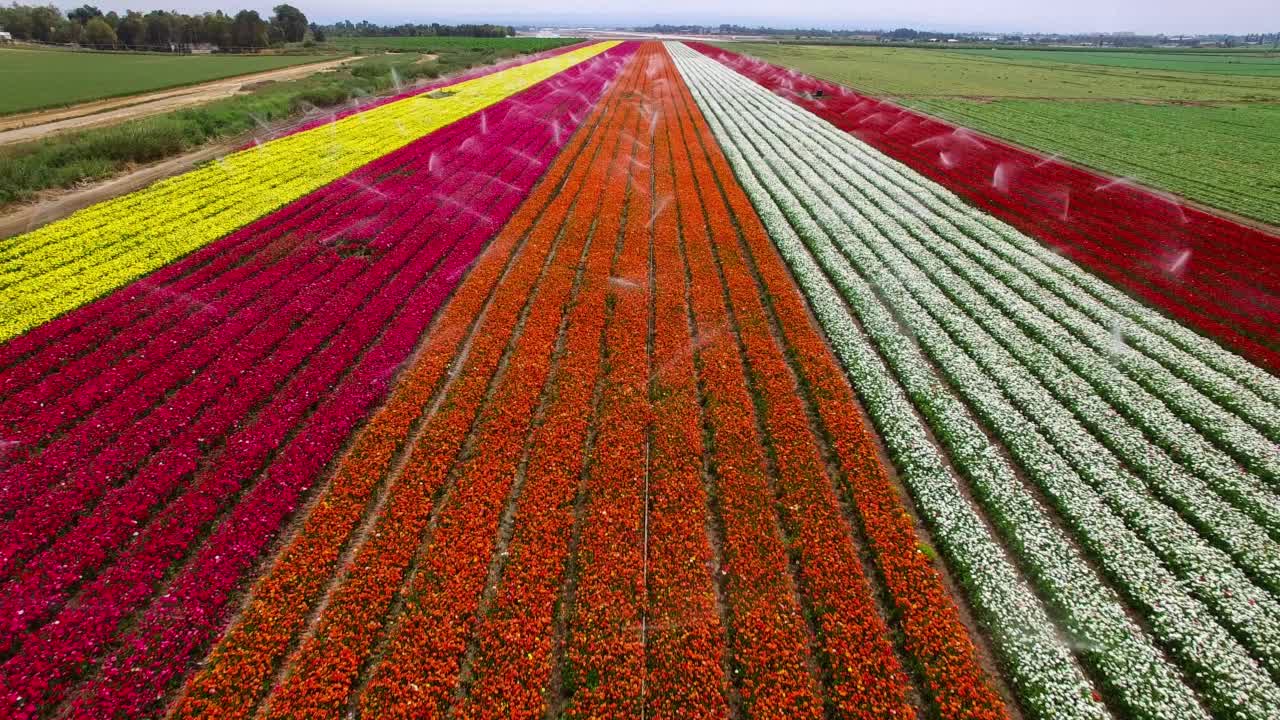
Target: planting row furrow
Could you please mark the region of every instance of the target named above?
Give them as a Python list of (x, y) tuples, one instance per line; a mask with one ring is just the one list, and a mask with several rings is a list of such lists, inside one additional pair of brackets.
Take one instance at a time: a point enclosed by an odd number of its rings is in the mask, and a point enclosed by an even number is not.
[[(575, 162), (595, 151), (583, 148), (595, 133), (600, 114), (599, 108), (504, 230), (479, 260), (431, 330), (425, 347), (406, 373), (386, 407), (377, 413), (339, 464), (331, 482), (300, 529), (254, 592), (242, 615), (216, 646), (205, 668), (190, 681), (174, 714), (179, 717), (249, 717), (269, 688), (268, 683), (315, 608), (322, 603), (326, 585), (340, 566), (342, 549), (359, 544), (356, 533), (377, 492), (393, 480), (386, 479), (398, 459), (413, 448), (406, 443), (419, 435), (434, 439), (441, 454), (462, 441), (446, 439), (466, 432), (464, 395), (451, 391), (439, 406), (443, 424), (436, 420), (432, 398), (445, 378), (454, 377), (485, 384), (509, 335), (501, 335), (502, 328), (513, 328), (515, 318), (551, 250), (550, 237), (529, 232), (548, 212), (553, 219), (558, 190), (572, 196), (582, 179), (571, 177)], [(614, 101), (605, 97), (602, 107)]]
[(571, 52), (449, 86), (449, 96), (414, 96), (308, 131), (284, 137), (118, 199), (101, 203), (36, 231), (0, 242), (0, 299), (13, 309), (0, 325), (0, 340), (8, 339), (164, 265), (340, 177), (439, 128), (482, 109), (609, 49), (615, 43), (598, 43)]

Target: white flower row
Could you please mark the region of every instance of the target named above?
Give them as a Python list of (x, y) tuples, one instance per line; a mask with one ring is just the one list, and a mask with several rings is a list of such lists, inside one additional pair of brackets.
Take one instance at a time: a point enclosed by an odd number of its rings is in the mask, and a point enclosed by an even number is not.
[[(1108, 573), (1123, 580), (1126, 593), (1145, 611), (1156, 632), (1190, 668), (1205, 674), (1192, 684), (1208, 684), (1211, 704), (1263, 718), (1276, 707), (1272, 682), (1196, 600), (1183, 591), (1157, 558), (1106, 506), (1130, 521), (1170, 564), (1200, 580), (1197, 588), (1261, 656), (1270, 656), (1276, 644), (1267, 614), (1276, 611), (1270, 598), (1256, 590), (1225, 556), (1203, 543), (1172, 511), (1152, 500), (1141, 482), (1124, 472), (1107, 451), (1033, 380), (992, 339), (883, 239), (886, 232), (906, 236), (901, 227), (850, 186), (830, 184), (819, 177), (840, 177), (841, 169), (824, 162), (823, 152), (809, 141), (819, 127), (789, 127), (771, 101), (794, 108), (714, 63), (686, 57), (680, 61), (703, 107), (724, 121), (713, 122), (725, 142), (748, 155), (750, 164), (734, 153), (741, 174), (756, 173), (771, 195), (767, 202), (758, 191), (753, 198), (764, 205), (777, 201), (820, 258), (917, 401), (990, 504), (995, 515), (1074, 629), (1084, 633), (1098, 629), (1070, 622), (1093, 603), (1092, 623), (1101, 612), (1120, 637), (1128, 621), (1120, 607), (1046, 518), (958, 401), (941, 389), (928, 364), (909, 343), (902, 344), (898, 326), (853, 268), (867, 272), (982, 416), (996, 428), (1076, 528), (1085, 546), (1104, 558)], [(1176, 706), (1193, 716), (1199, 709), (1153, 649), (1138, 641), (1127, 648), (1130, 662), (1150, 662), (1176, 692), (1162, 700), (1161, 678), (1141, 689), (1105, 671), (1112, 658), (1086, 652), (1126, 704), (1157, 715)], [(1035, 408), (1038, 425), (1058, 444), (1055, 449), (1003, 395), (986, 373), (990, 371), (1022, 406)], [(910, 295), (913, 291), (985, 367), (980, 370)], [(1081, 578), (1094, 589), (1055, 584), (1063, 569)], [(896, 260), (887, 271), (859, 240)], [(1058, 451), (1065, 452), (1093, 486), (1083, 483)], [(1221, 592), (1245, 594), (1239, 601), (1216, 602)], [(853, 209), (846, 197), (857, 197), (872, 220)], [(1199, 622), (1196, 633), (1185, 634), (1180, 623)], [(906, 253), (915, 259), (924, 247), (916, 245)], [(830, 238), (852, 257), (842, 258)], [(787, 149), (809, 146), (795, 157)], [(898, 281), (911, 277), (910, 292)], [(1055, 568), (1055, 549), (1065, 566)], [(1099, 464), (1092, 460), (1094, 452), (1106, 458)], [(719, 105), (722, 101), (735, 106), (726, 112)], [(1258, 611), (1258, 596), (1269, 607)], [(1131, 665), (1120, 672), (1143, 672)]]
[[(1058, 355), (1070, 357), (1072, 367), (1091, 367), (1106, 380), (1107, 360), (1085, 349), (1068, 334), (951, 246), (965, 236), (942, 222), (931, 224), (904, 210), (876, 187), (883, 181), (841, 152), (829, 152), (812, 140), (814, 128), (804, 126), (805, 115), (798, 120), (779, 119), (791, 133), (787, 142), (794, 147), (803, 146), (822, 165), (818, 175), (842, 181), (816, 190), (824, 197), (840, 195), (846, 203), (834, 207), (861, 217), (860, 209), (877, 229), (867, 235), (877, 247), (893, 247), (906, 254), (930, 279), (923, 286), (943, 293), (981, 325), (1063, 402), (1093, 434), (1068, 421), (1063, 432), (1050, 433), (1050, 439), (1086, 448), (1084, 456), (1107, 464), (1106, 478), (1121, 478), (1135, 486), (1139, 484), (1099, 442), (1111, 449), (1124, 462), (1134, 467), (1159, 497), (1181, 511), (1202, 532), (1229, 551), (1267, 590), (1280, 590), (1280, 546), (1268, 538), (1253, 521), (1210, 493), (1204, 484), (1181, 467), (1108, 406)], [(1214, 486), (1240, 504), (1269, 529), (1280, 519), (1280, 501), (1227, 459), (1224, 472), (1211, 476)], [(1137, 392), (1133, 402), (1137, 410), (1160, 415), (1159, 422), (1169, 422), (1166, 408)], [(1048, 406), (1060, 423), (1069, 418), (1060, 403)], [(741, 99), (754, 112), (763, 111), (748, 96)], [(785, 145), (778, 150), (783, 158), (792, 156)], [(810, 166), (795, 166), (802, 175)], [(857, 203), (859, 210), (848, 208), (848, 203)]]
[[(1129, 463), (1148, 466), (1157, 475), (1171, 471), (1163, 452), (1148, 460), (1152, 445), (1143, 439), (1143, 431), (1197, 476), (1271, 532), (1274, 538), (1280, 538), (1280, 498), (1257, 478), (1242, 470), (1232, 458), (1214, 448), (1159, 400), (1115, 368), (1112, 333), (1074, 312), (1054, 297), (1039, 299), (1030, 280), (980, 248), (970, 235), (991, 233), (971, 225), (962, 230), (941, 212), (931, 212), (910, 195), (876, 173), (876, 169), (851, 152), (835, 155), (838, 171), (897, 221), (927, 240), (927, 246), (945, 248), (938, 256), (953, 270), (966, 278), (1025, 332), (1042, 342), (1092, 386), (1092, 391), (1082, 390), (1093, 408), (1091, 423), (1104, 423), (1109, 410), (1103, 400), (1111, 402), (1136, 428), (1120, 420), (1096, 426), (1105, 441)], [(1134, 367), (1155, 364), (1135, 351), (1124, 351), (1119, 361)], [(1048, 314), (1026, 297), (1034, 298), (1049, 308)]]
[[(1025, 249), (1032, 248), (1046, 254), (1083, 277), (1091, 277), (1031, 239), (958, 200), (951, 193), (825, 123), (806, 137), (840, 145), (848, 157), (874, 173), (870, 182), (882, 188), (902, 209), (926, 222), (938, 222), (962, 239), (955, 243), (965, 258), (972, 258), (1003, 281), (1021, 297), (1053, 318), (1059, 333), (1075, 335), (1105, 362), (1091, 372), (1090, 382), (1149, 435), (1206, 479), (1238, 472), (1233, 457), (1275, 483), (1280, 464), (1276, 443), (1280, 441), (1280, 382), (1256, 367), (1255, 373), (1270, 380), (1261, 395), (1240, 386), (1231, 387), (1218, 374), (1187, 356), (1170, 371), (1168, 352), (1143, 329), (1090, 299), (1089, 288), (1065, 281)], [(1144, 388), (1159, 400), (1142, 408), (1132, 407)], [(1226, 455), (1189, 428), (1188, 423), (1227, 451)], [(792, 104), (786, 114), (809, 114)], [(1194, 386), (1203, 378), (1203, 396)], [(1143, 311), (1163, 321), (1154, 311)]]
[[(993, 308), (965, 281), (944, 270), (935, 277), (912, 264), (938, 269), (934, 253), (849, 184), (822, 179), (843, 177), (841, 168), (830, 162), (835, 153), (824, 153), (805, 139), (807, 128), (784, 122), (773, 127), (789, 131), (784, 140), (766, 136), (762, 154), (785, 161), (812, 193), (830, 207), (811, 208), (811, 214), (834, 211), (856, 234), (855, 243), (840, 246), (854, 266), (872, 274), (868, 277), (894, 305), (909, 294), (932, 316), (920, 321), (933, 331), (940, 322), (954, 341), (964, 347), (1056, 448), (1119, 516), (1194, 588), (1195, 595), (1213, 608), (1221, 619), (1245, 638), (1247, 644), (1268, 666), (1280, 674), (1280, 607), (1269, 594), (1255, 586), (1222, 552), (1207, 544), (1175, 512), (1153, 498), (1145, 484), (1129, 473), (1105, 447), (1038, 383), (1030, 380), (1026, 370), (1053, 383), (1074, 377), (1056, 358), (1017, 331), (1001, 312)], [(1202, 518), (1211, 530), (1226, 524), (1232, 531), (1224, 534), (1242, 554), (1242, 563), (1261, 576), (1274, 581), (1280, 560), (1280, 547), (1263, 537), (1255, 525), (1227, 508), (1217, 515)], [(1201, 496), (1214, 497), (1172, 463), (1163, 458), (1174, 478), (1152, 475), (1153, 482), (1168, 485), (1191, 514), (1199, 511)], [(1130, 429), (1119, 418), (1103, 413), (1103, 418), (1120, 429)], [(987, 331), (993, 327), (1004, 331), (999, 345)], [(1084, 390), (1078, 390), (1078, 401), (1098, 400)], [(801, 158), (790, 149), (804, 145), (809, 152)]]

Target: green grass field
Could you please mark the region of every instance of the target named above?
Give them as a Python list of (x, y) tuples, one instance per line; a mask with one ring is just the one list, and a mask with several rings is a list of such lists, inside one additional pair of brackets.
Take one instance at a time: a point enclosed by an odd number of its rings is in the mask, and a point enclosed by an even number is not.
[(50, 50), (0, 49), (0, 86), (5, 90), (0, 95), (0, 115), (68, 105), (87, 101), (146, 92), (269, 70), (327, 59), (322, 57), (293, 55), (236, 56), (228, 55), (180, 55), (78, 52)]
[(902, 103), (976, 129), (1120, 176), (1129, 177), (1207, 204), (1280, 226), (1280, 58), (1255, 53), (1058, 51), (1046, 50), (958, 50), (732, 43), (724, 47)]
[(478, 50), (511, 51), (522, 53), (538, 52), (580, 42), (581, 38), (539, 38), (527, 37), (503, 38), (436, 37), (346, 37), (329, 39), (326, 44), (344, 49), (360, 48), (362, 52), (370, 50), (411, 51), (434, 53), (443, 50), (472, 49)]
[(1280, 54), (1255, 51), (1214, 52), (1200, 51), (1191, 52), (1093, 51), (1029, 50), (992, 48), (979, 50), (962, 50), (957, 52), (1018, 62), (1043, 62), (1094, 65), (1156, 71), (1167, 71), (1280, 77)]

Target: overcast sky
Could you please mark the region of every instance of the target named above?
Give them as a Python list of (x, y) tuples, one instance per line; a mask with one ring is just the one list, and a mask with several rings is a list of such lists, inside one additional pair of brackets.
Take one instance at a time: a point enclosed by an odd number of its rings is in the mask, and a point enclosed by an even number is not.
[[(552, 24), (629, 25), (657, 23), (719, 24), (724, 23), (878, 29), (904, 26), (945, 31), (976, 30), (1045, 32), (1106, 31), (1163, 32), (1167, 33), (1280, 32), (1280, 0), (889, 0), (870, 4), (838, 0), (731, 0), (557, 0), (376, 0), (360, 3), (343, 0), (292, 0), (314, 22), (367, 19), (378, 23), (479, 21), (524, 24)], [(279, 0), (167, 0), (110, 0), (95, 4), (103, 10), (175, 8), (186, 12), (247, 7), (265, 12)], [(81, 1), (55, 0), (60, 7), (77, 7)]]

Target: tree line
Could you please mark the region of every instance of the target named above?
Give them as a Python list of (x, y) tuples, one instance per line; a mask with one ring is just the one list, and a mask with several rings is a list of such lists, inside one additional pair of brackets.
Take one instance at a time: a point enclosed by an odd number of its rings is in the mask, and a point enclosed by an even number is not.
[(365, 21), (355, 23), (345, 20), (331, 25), (311, 25), (317, 40), (322, 40), (326, 37), (383, 37), (390, 36), (413, 37), (455, 36), (468, 37), (486, 37), (501, 38), (515, 35), (514, 27), (488, 24), (475, 24), (443, 25), (439, 23), (421, 24), (379, 25)]
[(219, 11), (190, 15), (172, 11), (157, 10), (144, 13), (130, 10), (122, 16), (114, 11), (104, 13), (95, 6), (84, 5), (64, 14), (54, 6), (28, 6), (15, 3), (8, 7), (0, 7), (0, 29), (9, 32), (14, 39), (66, 44), (75, 44), (98, 49), (141, 49), (172, 52), (188, 52), (195, 45), (211, 45), (223, 50), (258, 49), (285, 42), (301, 42), (309, 29), (306, 16), (295, 7), (285, 4), (275, 6), (273, 15), (265, 19), (255, 10), (242, 10), (232, 15)]

